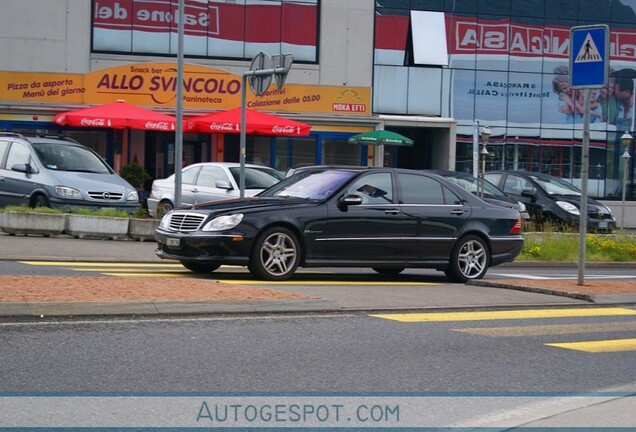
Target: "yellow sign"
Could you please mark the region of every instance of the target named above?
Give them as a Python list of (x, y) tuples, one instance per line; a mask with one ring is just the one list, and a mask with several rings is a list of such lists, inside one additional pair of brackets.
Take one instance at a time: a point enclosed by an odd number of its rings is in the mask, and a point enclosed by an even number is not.
[[(95, 71), (84, 75), (78, 74), (11, 72), (0, 72), (0, 100), (38, 103), (89, 104), (101, 104), (123, 99), (132, 104), (151, 107), (176, 107), (176, 66), (171, 63), (141, 63)], [(370, 87), (322, 86), (287, 84), (279, 91), (273, 84), (263, 96), (256, 96), (247, 88), (247, 107), (255, 109), (269, 111), (362, 115), (370, 115)], [(240, 105), (241, 91), (241, 76), (220, 70), (197, 65), (185, 64), (183, 76), (183, 107), (187, 109), (210, 110), (221, 110), (234, 108)]]

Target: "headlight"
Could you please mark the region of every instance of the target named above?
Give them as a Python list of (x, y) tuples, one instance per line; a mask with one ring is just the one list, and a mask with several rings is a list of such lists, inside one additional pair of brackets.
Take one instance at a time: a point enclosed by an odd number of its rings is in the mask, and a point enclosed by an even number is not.
[(230, 215), (220, 216), (212, 220), (205, 225), (202, 229), (202, 231), (220, 231), (230, 229), (235, 227), (241, 222), (243, 218), (243, 214), (236, 214)]
[(73, 188), (62, 186), (55, 186), (55, 192), (59, 197), (67, 199), (83, 199), (83, 198), (79, 190)]
[(160, 228), (168, 230), (169, 228), (170, 221), (170, 217), (169, 214), (167, 214), (163, 216), (159, 224), (159, 226)]
[(560, 201), (556, 201), (556, 204), (564, 210), (572, 214), (576, 215), (580, 215), (579, 209), (574, 205), (568, 202)]
[(526, 208), (525, 204), (521, 202), (518, 202), (519, 206), (519, 211), (522, 212), (526, 212), (527, 209)]
[(138, 198), (138, 193), (135, 189), (135, 191), (130, 191), (127, 195), (127, 201), (138, 201), (139, 197)]

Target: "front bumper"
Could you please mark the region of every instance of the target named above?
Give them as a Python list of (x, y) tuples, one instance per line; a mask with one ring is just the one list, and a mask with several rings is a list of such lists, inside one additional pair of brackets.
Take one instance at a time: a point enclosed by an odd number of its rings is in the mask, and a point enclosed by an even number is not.
[(156, 229), (155, 234), (157, 245), (155, 253), (159, 258), (176, 260), (180, 261), (211, 262), (226, 264), (246, 265), (249, 259), (250, 243), (241, 236), (229, 234), (191, 233), (186, 234)]
[(146, 201), (147, 206), (149, 215), (153, 217), (157, 217), (157, 208), (159, 201), (158, 199), (152, 197), (148, 197)]

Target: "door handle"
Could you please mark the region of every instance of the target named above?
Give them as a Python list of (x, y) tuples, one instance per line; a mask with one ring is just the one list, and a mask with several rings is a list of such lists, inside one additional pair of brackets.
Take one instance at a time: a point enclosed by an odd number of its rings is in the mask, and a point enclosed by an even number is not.
[(398, 214), (401, 212), (397, 209), (385, 209), (385, 214)]
[(456, 215), (460, 215), (464, 214), (464, 210), (462, 209), (455, 209), (451, 211), (451, 214)]

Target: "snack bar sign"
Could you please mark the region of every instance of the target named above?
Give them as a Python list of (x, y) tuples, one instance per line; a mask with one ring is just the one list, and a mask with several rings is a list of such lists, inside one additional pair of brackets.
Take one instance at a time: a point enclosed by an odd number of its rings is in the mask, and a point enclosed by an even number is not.
[[(96, 71), (85, 75), (73, 74), (10, 72), (0, 72), (0, 100), (15, 101), (26, 103), (103, 104), (123, 99), (132, 104), (154, 107), (176, 107), (176, 66), (171, 63), (144, 63), (123, 66)], [(370, 88), (330, 86), (319, 86), (287, 84), (283, 89), (269, 91), (261, 96), (256, 96), (247, 89), (247, 107), (258, 110), (370, 115)], [(185, 108), (218, 110), (235, 108), (241, 104), (241, 77), (228, 72), (196, 65), (184, 65), (183, 104)]]

